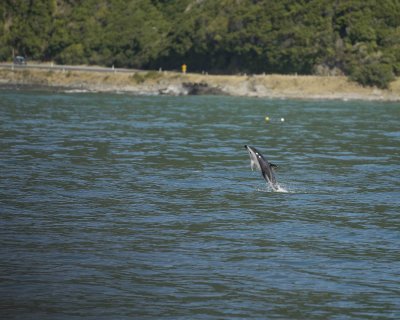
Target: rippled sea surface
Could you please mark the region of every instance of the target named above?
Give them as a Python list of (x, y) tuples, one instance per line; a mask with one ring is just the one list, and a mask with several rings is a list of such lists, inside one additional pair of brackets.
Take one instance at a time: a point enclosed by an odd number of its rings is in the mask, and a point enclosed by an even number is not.
[[(0, 319), (400, 319), (400, 104), (378, 102), (269, 100), (225, 97), (139, 97), (124, 95), (52, 93), (46, 92), (0, 91)], [(277, 179), (284, 192), (273, 192), (264, 182), (259, 172), (252, 172), (244, 143), (257, 147), (267, 159), (278, 165)]]

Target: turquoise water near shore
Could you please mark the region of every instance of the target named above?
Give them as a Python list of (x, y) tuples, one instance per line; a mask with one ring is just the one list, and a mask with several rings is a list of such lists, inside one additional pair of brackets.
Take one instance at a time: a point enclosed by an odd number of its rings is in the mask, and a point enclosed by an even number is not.
[[(185, 97), (140, 97), (125, 95), (58, 93), (2, 90), (0, 94), (0, 318), (5, 319), (217, 319), (398, 319), (400, 315), (400, 103), (350, 101), (301, 101), (199, 96)], [(257, 172), (252, 172), (244, 144), (256, 146), (270, 162), (278, 164), (277, 181), (288, 192), (272, 192)]]

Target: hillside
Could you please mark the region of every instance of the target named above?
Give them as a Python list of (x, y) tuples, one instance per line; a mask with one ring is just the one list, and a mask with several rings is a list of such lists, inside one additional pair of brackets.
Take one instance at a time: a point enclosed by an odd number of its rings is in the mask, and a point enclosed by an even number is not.
[(177, 0), (173, 1), (159, 0), (88, 0), (84, 1), (62, 0), (5, 0), (0, 3), (0, 61), (10, 61), (14, 53), (42, 61), (54, 61), (60, 64), (91, 64), (148, 69), (178, 70), (183, 63), (187, 63), (189, 71), (225, 74), (250, 73), (259, 74), (268, 73), (312, 75), (346, 75), (363, 85), (373, 85), (385, 89), (400, 73), (400, 2), (396, 0), (377, 1), (373, 0), (284, 0), (280, 1), (270, 0), (257, 1), (253, 0)]

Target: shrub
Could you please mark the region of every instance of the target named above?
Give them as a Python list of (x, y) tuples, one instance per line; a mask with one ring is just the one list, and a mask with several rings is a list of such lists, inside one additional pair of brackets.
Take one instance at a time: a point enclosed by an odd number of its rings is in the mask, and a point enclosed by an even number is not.
[(155, 80), (161, 77), (161, 75), (159, 72), (155, 71), (151, 71), (147, 72), (137, 72), (129, 77), (137, 83), (142, 83), (149, 80)]
[(84, 55), (84, 48), (82, 44), (74, 44), (69, 46), (61, 52), (57, 59), (56, 59), (58, 63), (65, 64), (75, 65), (80, 64), (84, 64), (86, 61)]
[(357, 66), (352, 69), (350, 73), (350, 79), (359, 83), (364, 86), (375, 86), (382, 89), (387, 89), (391, 81), (395, 79), (392, 65), (376, 62)]

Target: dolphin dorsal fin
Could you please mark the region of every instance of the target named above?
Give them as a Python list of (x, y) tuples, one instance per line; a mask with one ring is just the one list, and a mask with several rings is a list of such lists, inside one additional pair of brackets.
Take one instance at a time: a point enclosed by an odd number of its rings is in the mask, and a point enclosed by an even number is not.
[(275, 169), (279, 167), (275, 164), (271, 163), (269, 163), (271, 168)]

